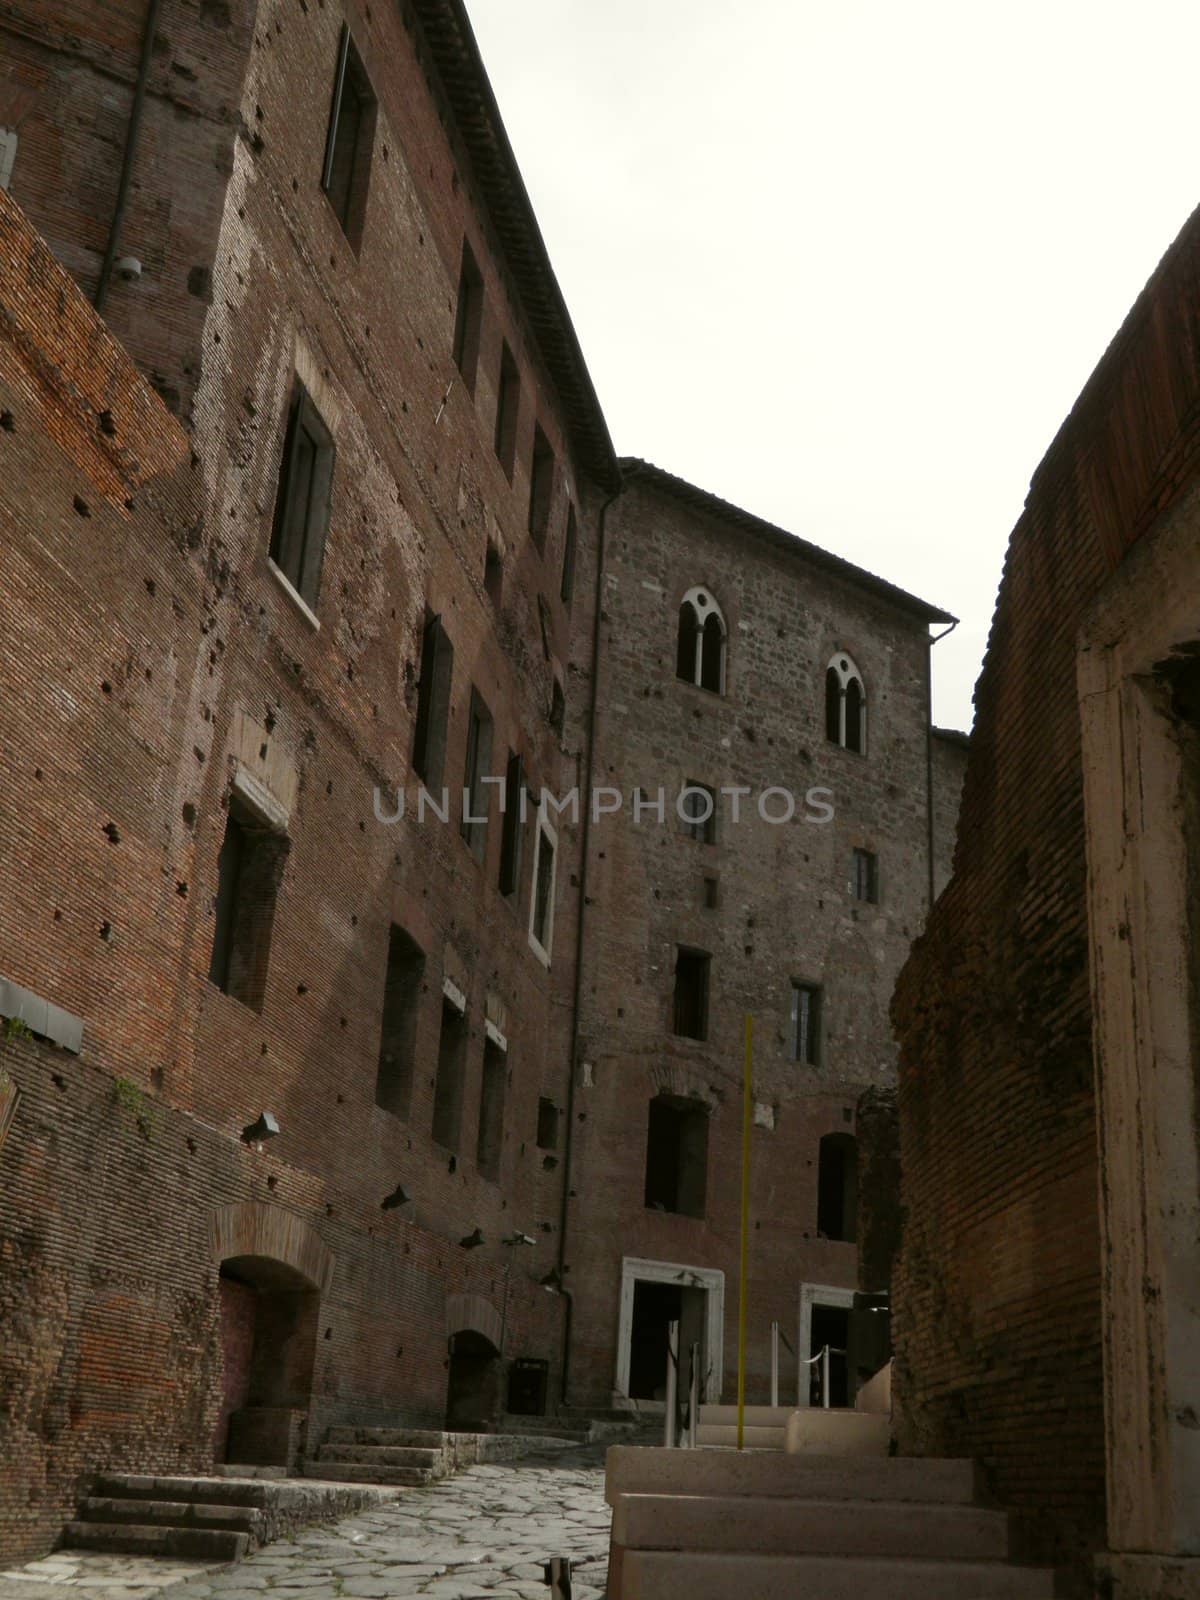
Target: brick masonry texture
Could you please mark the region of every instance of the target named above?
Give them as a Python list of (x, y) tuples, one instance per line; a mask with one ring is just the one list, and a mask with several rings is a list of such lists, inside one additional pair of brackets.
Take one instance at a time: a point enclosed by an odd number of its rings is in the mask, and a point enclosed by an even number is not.
[[(853, 1131), (857, 1091), (893, 1077), (886, 995), (927, 904), (926, 628), (917, 614), (642, 486), (608, 507), (608, 557), (599, 573), (601, 518), (618, 472), (538, 256), (501, 246), (515, 226), (457, 87), (441, 72), (451, 0), (374, 9), (303, 0), (163, 0), (150, 50), (146, 110), (119, 249), (144, 263), (140, 280), (113, 280), (103, 322), (90, 307), (115, 201), (145, 19), (142, 7), (77, 0), (68, 7), (9, 6), (0, 21), (10, 62), (0, 112), (21, 130), (11, 195), (0, 195), (0, 528), (0, 974), (84, 1021), (80, 1055), (0, 1029), (0, 1065), (22, 1094), (0, 1161), (0, 1561), (47, 1549), (95, 1471), (209, 1468), (261, 1362), (246, 1292), (219, 1269), (260, 1252), (289, 1293), (317, 1293), (314, 1358), (280, 1334), (276, 1365), (299, 1395), (310, 1449), (333, 1423), (440, 1425), (446, 1414), (451, 1336), (472, 1331), (510, 1359), (545, 1361), (552, 1403), (561, 1393), (568, 1314), (573, 1400), (607, 1403), (613, 1391), (619, 1255), (634, 1252), (732, 1270), (741, 1017), (748, 1005), (761, 1016), (759, 1098), (776, 1126), (757, 1131), (754, 1384), (762, 1385), (769, 1317), (794, 1325), (798, 1281), (853, 1284), (855, 1246), (816, 1238), (815, 1165), (821, 1133)], [(461, 788), (473, 690), (491, 712), (494, 774), (517, 752), (532, 790), (694, 779), (834, 788), (834, 824), (757, 830), (707, 846), (618, 824), (591, 832), (585, 897), (580, 824), (560, 818), (551, 965), (530, 946), (533, 821), (515, 894), (499, 891), (501, 834), (494, 796), (481, 860), (452, 825), (414, 815), (412, 755), (425, 615), (437, 614), (453, 646), (445, 782)], [(255, 793), (287, 831), (260, 1010), (209, 982), (219, 865), (234, 784)], [(268, 560), (288, 404), (298, 374), (337, 447), (320, 592), (305, 606)], [(642, 1191), (646, 1097), (655, 1083), (715, 1106), (706, 1220), (647, 1214)], [(342, 22), (348, 23), (377, 102), (361, 238), (352, 246), (319, 182)], [(402, 1117), (375, 1104), (382, 1008), (392, 926), (423, 950), (411, 1101)], [(729, 694), (719, 699), (676, 682), (672, 663), (679, 593), (710, 581), (730, 623)], [(714, 951), (713, 1027), (706, 1047), (669, 1041), (669, 952), (684, 934)], [(855, 757), (824, 743), (822, 674), (834, 647), (857, 658), (871, 695), (870, 755)], [(467, 1050), (461, 1133), (451, 1150), (431, 1138), (445, 984), (466, 998)], [(827, 1062), (802, 1083), (781, 1051), (792, 976), (827, 984)], [(477, 1169), (486, 1021), (507, 1039), (504, 1134), (494, 1181)], [(477, 379), (467, 386), (451, 358), (463, 237), (485, 290)], [(493, 448), (503, 345), (522, 379), (511, 479)], [(557, 460), (545, 538), (528, 532), (535, 421)], [(536, 1146), (539, 1100), (570, 1110), (573, 1164)], [(853, 845), (880, 852), (881, 905), (850, 903)], [(721, 889), (716, 913), (699, 909), (699, 859), (710, 847)], [(576, 591), (560, 598), (569, 507), (578, 527)], [(265, 1110), (282, 1132), (259, 1147), (240, 1135)], [(599, 617), (599, 716), (589, 721), (595, 618)], [(402, 787), (411, 804), (393, 825), (384, 815)], [(953, 791), (956, 756), (933, 754)], [(546, 1291), (560, 1270), (572, 1296)]]
[(900, 978), (893, 1013), (901, 1044), (900, 1093), (905, 1230), (896, 1288), (898, 1436), (902, 1452), (978, 1456), (1001, 1503), (1015, 1514), (1019, 1556), (1066, 1563), (1081, 1582), (1087, 1553), (1106, 1542), (1097, 1141), (1088, 963), (1085, 847), (1075, 655), (1080, 618), (1126, 552), (1195, 481), (1200, 400), (1194, 361), (1200, 300), (1200, 223), (1193, 217), (1138, 300), (1037, 471), (1011, 540), (976, 705), (953, 877)]
[[(589, 1080), (577, 1089), (569, 1231), (575, 1323), (571, 1380), (573, 1398), (595, 1404), (608, 1399), (614, 1386), (622, 1257), (722, 1268), (725, 1278), (725, 1390), (728, 1397), (735, 1377), (744, 1015), (755, 1014), (755, 1100), (767, 1114), (753, 1134), (749, 1397), (768, 1401), (772, 1319), (795, 1346), (800, 1285), (856, 1286), (856, 1245), (818, 1235), (817, 1160), (822, 1135), (855, 1133), (855, 1101), (864, 1086), (894, 1081), (894, 1051), (886, 1012), (894, 978), (925, 915), (929, 893), (926, 678), (928, 626), (920, 617), (721, 521), (636, 475), (608, 516), (601, 608), (594, 781), (622, 791), (625, 809), (591, 829), (579, 1052)], [(664, 1091), (710, 1106), (706, 1215), (698, 1218), (647, 1209), (643, 1200), (649, 1099)], [(680, 601), (697, 585), (717, 599), (728, 629), (725, 693), (714, 694), (676, 677), (676, 632)], [(825, 738), (825, 669), (836, 652), (848, 651), (864, 676), (870, 712), (866, 755), (839, 748)], [(710, 1022), (705, 1042), (672, 1037), (672, 989), (677, 944), (711, 953)], [(740, 824), (720, 797), (714, 844), (682, 837), (674, 799), (687, 782), (749, 787)], [(821, 1065), (802, 1065), (788, 1058), (791, 982), (821, 984), (824, 1016)], [(881, 894), (877, 906), (853, 898), (854, 848), (878, 853)], [(756, 799), (772, 785), (797, 795), (797, 820), (778, 826), (760, 820)], [(825, 826), (804, 822), (804, 796), (812, 787), (831, 790), (834, 819)], [(667, 795), (667, 824), (631, 819), (631, 795)], [(783, 1399), (794, 1396), (794, 1369), (785, 1352)], [(704, 878), (717, 878), (718, 906), (705, 907)], [(947, 746), (945, 781), (957, 782), (956, 747)]]

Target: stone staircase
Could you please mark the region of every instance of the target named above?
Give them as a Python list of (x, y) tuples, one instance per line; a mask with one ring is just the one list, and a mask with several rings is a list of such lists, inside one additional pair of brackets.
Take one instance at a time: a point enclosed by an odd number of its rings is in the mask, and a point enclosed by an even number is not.
[(422, 1487), (462, 1468), (479, 1463), (513, 1460), (539, 1444), (551, 1448), (566, 1448), (577, 1440), (578, 1430), (501, 1433), (450, 1433), (427, 1430), (337, 1426), (331, 1428), (326, 1441), (302, 1464), (305, 1477), (327, 1481), (408, 1487)]
[(78, 1517), (65, 1526), (62, 1542), (68, 1548), (218, 1562), (236, 1562), (259, 1545), (308, 1524), (348, 1515), (386, 1496), (368, 1488), (337, 1489), (290, 1481), (222, 1476), (162, 1476), (111, 1474), (100, 1476), (79, 1509)]
[(614, 1447), (609, 1453), (606, 1492), (613, 1514), (608, 1600), (796, 1600), (799, 1595), (818, 1600), (1049, 1600), (1055, 1590), (1051, 1572), (1010, 1564), (1007, 1515), (977, 1503), (975, 1474), (972, 1462), (860, 1456)]

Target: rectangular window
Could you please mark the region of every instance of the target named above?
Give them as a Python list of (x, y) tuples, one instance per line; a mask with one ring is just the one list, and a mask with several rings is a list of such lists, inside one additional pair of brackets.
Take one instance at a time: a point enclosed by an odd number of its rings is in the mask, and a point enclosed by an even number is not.
[(709, 1116), (707, 1108), (698, 1101), (661, 1094), (650, 1101), (647, 1133), (644, 1202), (646, 1208), (701, 1218), (705, 1215)]
[(520, 376), (512, 353), (506, 341), (503, 344), (497, 391), (497, 403), (494, 445), (495, 452), (511, 484), (514, 468), (518, 420), (520, 405)]
[(525, 784), (522, 759), (518, 754), (509, 753), (506, 771), (499, 885), (501, 893), (506, 896), (515, 895), (519, 889), (524, 833), (522, 813)]
[(446, 737), (452, 682), (453, 648), (441, 625), (440, 617), (425, 611), (412, 765), (414, 771), (431, 793), (440, 788), (443, 779)]
[(530, 477), (529, 531), (540, 551), (544, 546), (545, 536), (549, 524), (554, 485), (555, 459), (550, 445), (540, 425), (535, 423), (534, 438)]
[(558, 1150), (560, 1110), (553, 1101), (545, 1097), (540, 1097), (538, 1102), (537, 1129), (536, 1141), (538, 1148), (549, 1151)]
[(675, 971), (673, 1013), (673, 1031), (677, 1036), (701, 1040), (707, 1039), (709, 992), (710, 957), (707, 953), (678, 946)]
[(335, 452), (331, 435), (298, 378), (294, 382), (286, 426), (269, 551), (270, 558), (310, 608), (316, 608), (329, 517), (330, 495)]
[(556, 837), (544, 817), (539, 816), (531, 898), (529, 935), (531, 944), (544, 961), (549, 964), (552, 950), (555, 877)]
[(508, 1070), (506, 1053), (490, 1037), (485, 1043), (481, 1087), (476, 1156), (477, 1167), (482, 1176), (494, 1183), (500, 1180), (504, 1125), (504, 1113)]
[(406, 1117), (410, 1109), (414, 1064), (417, 1019), (425, 967), (425, 953), (402, 928), (393, 924), (390, 928), (375, 1099), (377, 1105), (397, 1116)]
[(853, 855), (853, 892), (856, 899), (871, 903), (878, 903), (878, 859), (875, 853), (855, 848)]
[(219, 855), (214, 934), (208, 979), (233, 998), (261, 1013), (263, 1005), (277, 892), (288, 847), (288, 837), (267, 825), (235, 797), (231, 796), (224, 839)]
[(487, 838), (488, 789), (483, 780), (490, 772), (492, 736), (492, 719), (488, 709), (474, 688), (471, 694), (468, 723), (461, 834), (476, 859), (481, 862), (485, 859)]
[(468, 1032), (465, 1015), (448, 998), (444, 998), (435, 1085), (432, 1136), (435, 1142), (447, 1149), (457, 1151), (460, 1139)]
[(791, 994), (791, 1055), (793, 1060), (809, 1065), (818, 1065), (820, 1059), (821, 989), (814, 985), (793, 983)]
[(360, 244), (365, 213), (376, 112), (376, 101), (367, 75), (347, 27), (342, 26), (322, 180), (322, 186), (351, 245), (356, 251)]
[(716, 842), (716, 802), (714, 789), (689, 779), (683, 791), (681, 809), (683, 813), (682, 831), (687, 836), (701, 843), (712, 844)]
[(568, 504), (560, 592), (561, 601), (570, 609), (573, 599), (575, 576), (577, 537), (577, 524), (574, 506)]
[(703, 881), (703, 904), (705, 909), (717, 909), (719, 904), (719, 880), (715, 877), (705, 877)]
[(498, 546), (489, 538), (486, 547), (484, 577), (484, 590), (497, 610), (501, 605), (503, 586), (503, 560)]
[(468, 392), (474, 396), (478, 364), (484, 296), (483, 280), (468, 242), (464, 237), (461, 263), (453, 347), (453, 357)]

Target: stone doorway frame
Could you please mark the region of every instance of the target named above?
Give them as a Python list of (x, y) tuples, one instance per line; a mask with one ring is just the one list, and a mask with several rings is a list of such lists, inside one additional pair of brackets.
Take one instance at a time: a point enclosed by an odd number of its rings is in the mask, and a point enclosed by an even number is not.
[(797, 1330), (797, 1408), (810, 1409), (810, 1368), (805, 1364), (810, 1353), (811, 1343), (813, 1308), (818, 1305), (841, 1309), (853, 1310), (856, 1291), (852, 1288), (805, 1282), (800, 1287)]
[[(629, 1404), (629, 1393), (635, 1284), (640, 1281), (670, 1284), (704, 1289), (706, 1293), (705, 1339), (710, 1376), (701, 1399), (710, 1404), (720, 1400), (723, 1380), (725, 1273), (719, 1269), (699, 1267), (684, 1263), (660, 1261), (626, 1256), (622, 1257), (617, 1346), (615, 1399), (622, 1404)], [(649, 1408), (654, 1402), (638, 1402), (644, 1408)]]

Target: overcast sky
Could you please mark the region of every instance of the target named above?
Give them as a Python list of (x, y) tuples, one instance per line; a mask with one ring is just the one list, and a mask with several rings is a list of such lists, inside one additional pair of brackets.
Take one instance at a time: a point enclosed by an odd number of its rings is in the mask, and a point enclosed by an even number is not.
[(935, 651), (935, 720), (966, 728), (1008, 537), (1032, 471), (1133, 300), (1200, 196), (1197, 90), (1200, 6), (1193, 2), (825, 0), (466, 0), (470, 17), (619, 453), (643, 456), (910, 589), (962, 618), (959, 630)]

